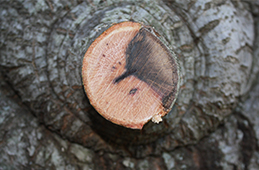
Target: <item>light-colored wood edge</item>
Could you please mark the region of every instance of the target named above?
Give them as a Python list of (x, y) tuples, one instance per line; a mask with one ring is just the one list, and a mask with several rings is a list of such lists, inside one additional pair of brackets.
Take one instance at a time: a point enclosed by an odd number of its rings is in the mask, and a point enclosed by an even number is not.
[[(99, 114), (103, 116), (102, 113), (102, 109), (98, 107), (98, 104), (90, 99), (94, 98), (91, 96), (95, 95), (91, 93), (87, 84), (89, 84), (87, 78), (85, 69), (86, 70), (88, 66), (88, 59), (91, 55), (92, 52), (98, 43), (108, 36), (110, 34), (116, 32), (124, 31), (128, 29), (131, 30), (138, 30), (143, 26), (139, 23), (128, 21), (125, 22), (119, 23), (112, 26), (102, 33), (90, 46), (85, 54), (83, 59), (82, 74), (83, 83), (85, 91), (87, 95), (92, 106), (96, 109)], [(135, 124), (132, 122), (128, 123), (128, 124), (123, 121), (121, 121), (117, 119), (109, 117), (106, 117), (104, 118), (112, 122), (129, 128), (138, 129), (142, 129), (145, 123), (146, 123), (150, 120), (145, 120), (139, 123)]]

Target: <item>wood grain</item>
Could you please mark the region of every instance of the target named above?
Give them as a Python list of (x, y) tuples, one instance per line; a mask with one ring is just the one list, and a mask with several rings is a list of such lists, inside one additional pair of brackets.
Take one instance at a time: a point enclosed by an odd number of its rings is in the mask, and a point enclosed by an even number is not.
[(98, 37), (89, 48), (86, 53), (83, 62), (82, 73), (85, 90), (91, 103), (102, 116), (114, 123), (130, 128), (137, 129), (141, 129), (145, 123), (152, 119), (156, 123), (160, 122), (162, 117), (169, 111), (175, 97), (174, 90), (177, 86), (178, 77), (177, 72), (177, 66), (166, 46), (162, 44), (160, 40), (147, 29), (147, 27), (135, 22), (124, 22), (112, 26)]

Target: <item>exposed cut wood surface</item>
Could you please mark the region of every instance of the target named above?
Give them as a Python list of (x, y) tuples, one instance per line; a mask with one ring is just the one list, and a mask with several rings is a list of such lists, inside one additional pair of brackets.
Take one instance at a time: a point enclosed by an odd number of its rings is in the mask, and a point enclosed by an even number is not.
[(141, 129), (145, 123), (152, 119), (152, 121), (157, 123), (161, 121), (161, 117), (165, 115), (169, 111), (175, 96), (176, 87), (178, 78), (177, 73), (177, 67), (170, 53), (167, 49), (155, 36), (139, 23), (133, 22), (124, 22), (112, 26), (98, 37), (92, 44), (87, 51), (84, 57), (82, 70), (83, 80), (86, 92), (91, 103), (102, 116), (114, 123), (130, 128), (137, 129)]

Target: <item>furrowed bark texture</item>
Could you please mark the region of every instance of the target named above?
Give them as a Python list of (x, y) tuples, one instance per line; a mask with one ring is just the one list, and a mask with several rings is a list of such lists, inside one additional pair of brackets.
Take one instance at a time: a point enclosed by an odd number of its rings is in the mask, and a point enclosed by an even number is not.
[[(259, 154), (258, 150), (259, 126), (259, 79), (259, 40), (258, 36), (259, 28), (259, 3), (255, 1), (209, 1), (198, 0), (194, 1), (158, 1), (152, 0), (136, 1), (132, 0), (122, 1), (86, 1), (49, 0), (25, 1), (21, 0), (7, 1), (1, 0), (0, 67), (1, 71), (0, 84), (0, 169), (161, 169), (259, 169)], [(104, 120), (90, 105), (83, 89), (81, 77), (81, 67), (84, 54), (93, 40), (112, 24), (128, 20), (138, 21), (153, 27), (164, 37), (163, 41), (178, 55), (179, 64), (181, 68), (181, 85), (178, 99), (173, 109), (158, 126), (148, 122), (142, 131), (126, 129)]]

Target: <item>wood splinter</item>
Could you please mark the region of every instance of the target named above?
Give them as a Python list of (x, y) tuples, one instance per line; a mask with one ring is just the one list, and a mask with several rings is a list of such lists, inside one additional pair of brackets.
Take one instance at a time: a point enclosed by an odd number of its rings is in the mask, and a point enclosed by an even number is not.
[(133, 22), (122, 22), (112, 26), (100, 35), (91, 45), (88, 49), (83, 59), (82, 74), (84, 87), (90, 102), (103, 117), (112, 122), (129, 128), (140, 129), (150, 120), (156, 123), (162, 122), (162, 117), (170, 111), (175, 101), (178, 89), (178, 68), (174, 55), (167, 48), (156, 36), (150, 28), (139, 23)]

